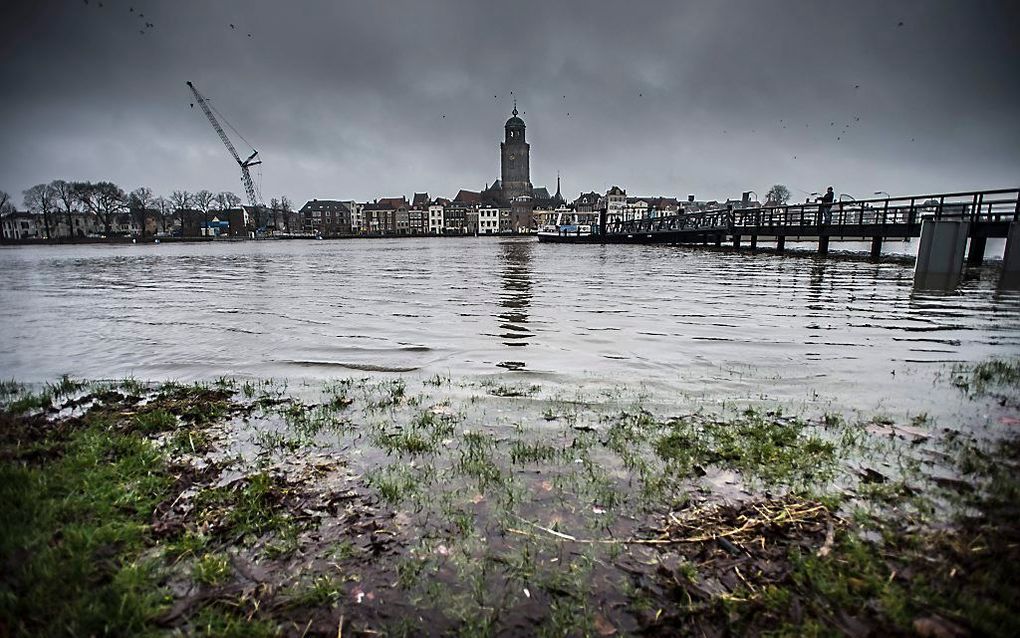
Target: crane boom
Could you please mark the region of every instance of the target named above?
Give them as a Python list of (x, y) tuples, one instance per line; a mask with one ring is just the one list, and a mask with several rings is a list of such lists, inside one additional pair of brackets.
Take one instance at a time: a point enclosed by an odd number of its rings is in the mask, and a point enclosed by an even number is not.
[(242, 160), (230, 140), (214, 115), (206, 100), (189, 80), (187, 84), (199, 105), (224, 145), (238, 164), (241, 171), (241, 179), (251, 206), (256, 207), (260, 205), (257, 199), (254, 184), (250, 176), (249, 167), (261, 164), (261, 160), (256, 159), (259, 153), (255, 149), (247, 159)]

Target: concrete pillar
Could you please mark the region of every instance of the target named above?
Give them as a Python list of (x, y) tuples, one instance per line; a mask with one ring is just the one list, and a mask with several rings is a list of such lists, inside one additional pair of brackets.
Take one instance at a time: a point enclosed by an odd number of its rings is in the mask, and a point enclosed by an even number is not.
[(776, 251), (779, 255), (785, 252), (785, 236), (778, 236), (776, 242)]
[(732, 238), (733, 247), (735, 248), (739, 248), (741, 243), (741, 236), (739, 235), (733, 235)]
[(829, 236), (819, 236), (818, 253), (820, 255), (827, 255), (829, 246)]
[(988, 240), (984, 237), (972, 237), (970, 240), (970, 244), (967, 259), (967, 265), (979, 265), (983, 262), (985, 247)]
[(1005, 251), (1003, 259), (1002, 276), (1000, 280), (1000, 288), (1012, 290), (1020, 290), (1020, 221), (1013, 221), (1010, 226), (1007, 236)]
[(875, 260), (879, 259), (881, 255), (882, 241), (882, 237), (878, 236), (872, 238), (871, 249), (870, 255), (871, 259)]
[(752, 235), (750, 239), (750, 246), (752, 250), (756, 250), (758, 237), (757, 235)]
[(946, 290), (951, 290), (957, 285), (962, 275), (963, 262), (969, 229), (969, 223), (964, 221), (923, 219), (917, 257), (915, 262), (914, 283), (915, 288)]

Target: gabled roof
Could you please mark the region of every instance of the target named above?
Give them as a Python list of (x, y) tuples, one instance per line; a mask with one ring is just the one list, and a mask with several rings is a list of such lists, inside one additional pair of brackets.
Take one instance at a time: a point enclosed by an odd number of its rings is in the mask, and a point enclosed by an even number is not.
[(430, 200), (428, 192), (422, 193), (415, 193), (413, 197), (412, 204), (415, 208), (421, 207), (428, 206)]
[(461, 189), (454, 198), (453, 202), (460, 204), (476, 204), (481, 203), (481, 193), (467, 190)]
[(405, 196), (400, 196), (400, 197), (379, 198), (376, 203), (378, 204), (387, 206), (393, 209), (409, 206)]
[(539, 188), (533, 188), (532, 195), (534, 199), (545, 200), (550, 199), (550, 195), (546, 187)]
[(615, 196), (622, 195), (626, 195), (626, 191), (615, 185), (608, 190), (607, 196), (611, 195)]

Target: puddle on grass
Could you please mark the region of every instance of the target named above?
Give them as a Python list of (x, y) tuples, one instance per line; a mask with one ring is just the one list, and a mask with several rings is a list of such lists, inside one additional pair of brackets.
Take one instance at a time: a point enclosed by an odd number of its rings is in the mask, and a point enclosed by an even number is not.
[[(154, 514), (155, 526), (169, 546), (196, 545), (174, 556), (166, 583), (176, 600), (164, 623), (187, 631), (193, 614), (212, 599), (230, 599), (287, 621), (286, 633), (337, 634), (338, 623), (349, 632), (430, 633), (627, 633), (658, 626), (656, 611), (680, 591), (696, 598), (732, 593), (739, 585), (707, 569), (699, 573), (667, 537), (692, 515), (711, 511), (731, 527), (789, 497), (788, 510), (818, 513), (821, 506), (829, 518), (804, 520), (811, 536), (789, 542), (824, 543), (826, 522), (866, 513), (880, 519), (889, 510), (925, 513), (924, 520), (939, 521), (964, 505), (959, 494), (974, 490), (960, 470), (960, 457), (1011, 433), (989, 425), (1016, 416), (1017, 406), (1000, 396), (974, 397), (971, 419), (943, 426), (926, 414), (899, 421), (879, 414), (848, 421), (842, 414), (790, 413), (765, 401), (705, 406), (691, 399), (653, 401), (631, 388), (547, 394), (539, 384), (396, 377), (388, 379), (341, 379), (317, 386), (268, 381), (222, 382), (219, 392), (233, 395), (221, 418), (197, 427), (178, 414), (180, 428), (154, 436), (179, 469), (179, 493)], [(213, 587), (194, 582), (196, 563), (215, 551), (230, 559), (229, 579)], [(115, 395), (120, 416), (166, 406), (159, 390)], [(729, 570), (743, 535), (696, 549)], [(77, 392), (53, 418), (59, 420), (102, 403), (99, 393)], [(832, 510), (809, 497), (841, 495)], [(165, 409), (194, 413), (183, 398)], [(777, 554), (765, 552), (754, 559), (770, 565)]]

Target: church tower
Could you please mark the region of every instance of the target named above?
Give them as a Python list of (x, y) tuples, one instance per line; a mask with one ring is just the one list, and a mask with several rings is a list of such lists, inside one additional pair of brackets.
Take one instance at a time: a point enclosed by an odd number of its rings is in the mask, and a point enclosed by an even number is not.
[(510, 201), (519, 196), (532, 194), (532, 185), (530, 181), (530, 173), (529, 156), (530, 148), (525, 138), (525, 122), (519, 117), (515, 102), (512, 117), (505, 123), (505, 139), (501, 146), (501, 181), (503, 197)]

